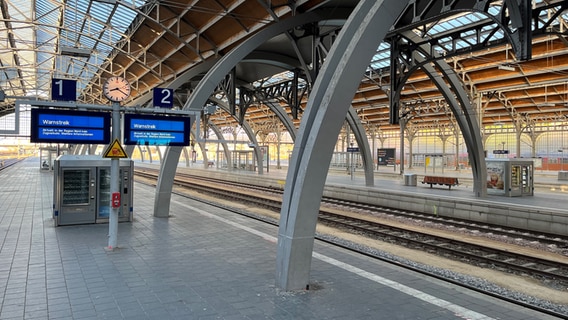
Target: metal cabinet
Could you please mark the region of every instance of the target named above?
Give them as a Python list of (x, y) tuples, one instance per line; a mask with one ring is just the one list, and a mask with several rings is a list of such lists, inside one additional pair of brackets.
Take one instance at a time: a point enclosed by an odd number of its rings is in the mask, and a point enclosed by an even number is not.
[[(108, 222), (110, 211), (110, 167), (111, 161), (97, 156), (86, 156), (64, 155), (57, 158), (54, 163), (54, 195), (53, 215), (56, 226), (65, 225), (101, 223)], [(133, 161), (128, 159), (120, 159), (120, 177), (121, 205), (119, 209), (119, 222), (132, 221), (133, 213)]]

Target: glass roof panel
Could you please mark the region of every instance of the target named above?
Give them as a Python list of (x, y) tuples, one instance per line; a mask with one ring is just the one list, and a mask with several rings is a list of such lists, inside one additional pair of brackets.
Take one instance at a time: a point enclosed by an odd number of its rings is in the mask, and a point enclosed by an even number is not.
[[(294, 78), (294, 73), (291, 71), (284, 71), (284, 72), (277, 74), (274, 75), (270, 77), (262, 79), (253, 83), (254, 86), (257, 87), (261, 86), (265, 87), (269, 86), (286, 81), (290, 80)], [(304, 80), (300, 78), (298, 82), (304, 82)]]
[(390, 44), (386, 43), (387, 42), (382, 42), (377, 50), (377, 51), (373, 57), (370, 64), (370, 68), (375, 69), (380, 69), (388, 67), (390, 64)]
[[(137, 8), (148, 5), (153, 5), (154, 1), (133, 0), (3, 0), (6, 10), (6, 28), (0, 29), (0, 38), (5, 46), (0, 48), (0, 58), (3, 63), (0, 67), (0, 87), (13, 90), (8, 95), (26, 94), (26, 90), (37, 92), (50, 92), (50, 77), (77, 78), (79, 92), (87, 85), (99, 71), (99, 67), (106, 60), (116, 44), (126, 37), (127, 33), (138, 13)], [(438, 35), (487, 18), (483, 13), (464, 12), (438, 22), (428, 30), (428, 35)], [(370, 65), (371, 68), (384, 68), (390, 65), (390, 51), (387, 43), (381, 43)], [(87, 57), (64, 56), (59, 53), (62, 47), (78, 48), (85, 49), (91, 54)], [(502, 30), (492, 33), (495, 29), (490, 26), (483, 29), (482, 39), (491, 36), (491, 40), (503, 39), (504, 35)], [(464, 40), (458, 40), (456, 44), (458, 48), (466, 47), (468, 38), (475, 37), (474, 33), (463, 33)], [(501, 9), (500, 2), (496, 2), (489, 9), (489, 14), (497, 16)], [(271, 78), (267, 83), (289, 79), (290, 75), (284, 74)], [(549, 0), (534, 0), (536, 6), (547, 5)], [(562, 19), (568, 18), (568, 12), (564, 12)], [(446, 46), (452, 39), (444, 38)], [(543, 11), (544, 21), (548, 12)], [(11, 29), (10, 36), (6, 29)]]
[(60, 36), (58, 46), (83, 49), (90, 53), (88, 57), (68, 56), (60, 55), (55, 59), (56, 75), (77, 80), (77, 88), (80, 93), (88, 84), (99, 70), (99, 66), (107, 59), (114, 45), (121, 39), (138, 13), (135, 8), (144, 4), (144, 1), (125, 1), (121, 2), (113, 1), (68, 0), (66, 5), (61, 4), (63, 0), (58, 0), (59, 5), (65, 8), (63, 15), (63, 26)]

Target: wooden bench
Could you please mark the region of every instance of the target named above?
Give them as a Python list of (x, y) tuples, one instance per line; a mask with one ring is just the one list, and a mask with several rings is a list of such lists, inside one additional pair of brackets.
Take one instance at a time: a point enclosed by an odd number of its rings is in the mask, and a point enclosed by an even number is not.
[(450, 190), (452, 186), (456, 186), (459, 185), (458, 178), (452, 177), (431, 176), (424, 176), (422, 183), (423, 184), (430, 184), (431, 189), (434, 184), (445, 185), (449, 187)]

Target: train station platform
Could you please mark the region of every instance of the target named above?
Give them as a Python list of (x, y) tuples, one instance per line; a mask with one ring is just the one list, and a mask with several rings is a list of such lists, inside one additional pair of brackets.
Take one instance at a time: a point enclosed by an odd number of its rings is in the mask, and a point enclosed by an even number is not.
[[(472, 174), (470, 170), (443, 170), (405, 169), (403, 176), (392, 167), (381, 168), (375, 171), (374, 185), (367, 187), (363, 170), (359, 169), (352, 174), (346, 170), (330, 168), (325, 183), (324, 196), (350, 201), (364, 202), (377, 205), (420, 212), (452, 218), (468, 220), (514, 228), (524, 229), (551, 234), (568, 235), (568, 181), (558, 179), (558, 172), (535, 171), (533, 176), (534, 180), (534, 190), (532, 195), (510, 196), (491, 194), (480, 198), (474, 194)], [(188, 166), (180, 162), (177, 171), (202, 176), (265, 186), (285, 188), (287, 169), (270, 168), (262, 174), (253, 171), (241, 170), (229, 170), (212, 167), (205, 168), (203, 164), (193, 163)], [(420, 183), (425, 175), (432, 175), (446, 177), (454, 177), (459, 180), (459, 185), (449, 188), (443, 185), (430, 185)], [(416, 174), (417, 182), (413, 185), (406, 185), (405, 174)], [(159, 168), (159, 163), (136, 162), (136, 167), (142, 168), (146, 167)]]
[[(400, 167), (382, 166), (374, 171), (374, 185), (368, 188), (380, 190), (382, 189), (399, 191), (404, 193), (437, 196), (446, 196), (474, 200), (479, 198), (474, 195), (472, 173), (470, 169), (448, 169), (442, 170), (438, 168), (434, 170), (421, 168), (404, 169), (404, 173), (400, 174)], [(513, 197), (489, 194), (484, 199), (490, 201), (540, 207), (545, 208), (564, 210), (568, 213), (568, 180), (558, 180), (558, 172), (554, 171), (534, 170), (534, 192), (532, 196)], [(214, 167), (205, 167), (200, 163), (193, 163), (188, 166), (180, 163), (178, 171), (209, 172), (218, 172), (224, 175), (236, 175), (248, 177), (255, 179), (271, 179), (284, 186), (287, 173), (286, 166), (278, 169), (273, 165), (261, 175), (254, 171), (218, 169)], [(367, 188), (363, 169), (358, 168), (352, 176), (349, 171), (344, 168), (335, 168), (331, 167), (326, 180), (326, 184), (346, 185)], [(420, 183), (425, 175), (456, 177), (459, 181), (459, 185), (451, 188), (435, 184), (431, 189), (430, 185)], [(405, 185), (404, 176), (410, 174), (417, 175), (417, 186)], [(146, 162), (135, 162), (137, 167), (145, 167), (159, 168), (159, 162), (150, 163)]]
[(52, 216), (53, 198), (53, 172), (39, 170), (37, 159), (28, 159), (0, 172), (0, 311), (0, 319), (284, 319), (554, 319), (530, 310), (418, 274), (403, 268), (316, 241), (312, 260), (310, 290), (284, 292), (275, 288), (276, 227), (172, 194), (171, 218), (154, 218), (152, 212), (155, 189), (135, 182), (134, 221), (119, 223), (118, 249), (106, 251), (108, 224), (96, 224), (55, 227)]

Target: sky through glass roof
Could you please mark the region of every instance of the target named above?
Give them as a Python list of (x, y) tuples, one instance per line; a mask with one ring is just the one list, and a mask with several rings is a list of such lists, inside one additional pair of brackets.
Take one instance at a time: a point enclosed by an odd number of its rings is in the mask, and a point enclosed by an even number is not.
[[(5, 45), (0, 51), (1, 68), (0, 79), (1, 86), (8, 96), (36, 96), (47, 99), (49, 95), (52, 78), (68, 78), (77, 80), (78, 94), (92, 80), (101, 65), (110, 55), (115, 44), (125, 37), (125, 33), (138, 13), (136, 9), (145, 4), (145, 1), (129, 0), (125, 1), (105, 0), (92, 1), (86, 0), (55, 0), (51, 1), (43, 0), (32, 1), (26, 0), (6, 0), (6, 28), (0, 31), (0, 36)], [(89, 56), (70, 56), (64, 53), (70, 48), (81, 50)]]

